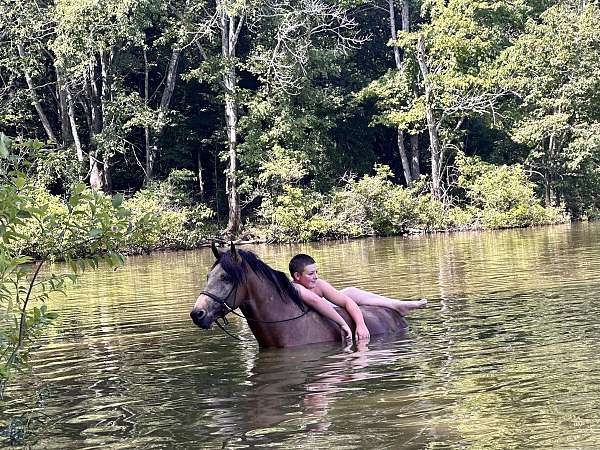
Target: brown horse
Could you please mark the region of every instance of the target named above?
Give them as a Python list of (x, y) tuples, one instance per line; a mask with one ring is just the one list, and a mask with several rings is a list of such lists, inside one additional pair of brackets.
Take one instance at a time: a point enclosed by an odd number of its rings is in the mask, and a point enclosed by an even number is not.
[[(233, 243), (229, 251), (220, 253), (213, 244), (213, 252), (217, 260), (208, 274), (205, 288), (200, 294), (190, 314), (193, 321), (197, 326), (206, 329), (210, 328), (214, 321), (239, 308), (246, 319), (251, 330), (261, 347), (289, 347), (320, 342), (342, 340), (339, 326), (306, 306), (299, 297), (298, 292), (284, 273), (271, 268), (251, 252), (236, 249)], [(361, 310), (371, 335), (404, 332), (408, 329), (407, 322), (397, 311), (383, 307), (363, 306)], [(354, 330), (354, 324), (344, 309), (338, 311)]]

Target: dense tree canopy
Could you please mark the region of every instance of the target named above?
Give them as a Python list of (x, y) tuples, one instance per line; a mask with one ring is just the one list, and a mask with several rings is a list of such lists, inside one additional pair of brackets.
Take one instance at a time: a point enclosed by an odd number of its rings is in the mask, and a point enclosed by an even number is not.
[(34, 138), (46, 143), (49, 156), (39, 163), (38, 179), (51, 193), (64, 194), (80, 179), (96, 190), (125, 192), (127, 197), (178, 170), (190, 171), (190, 207), (201, 202), (214, 211), (223, 231), (234, 235), (249, 229), (246, 221), (273, 220), (274, 204), (294, 202), (294, 191), (313, 199), (349, 187), (343, 183), (372, 172), (376, 163), (390, 166), (392, 180), (442, 204), (443, 210), (470, 203), (458, 181), (461, 164), (454, 161), (459, 151), (496, 165), (518, 165), (546, 206), (565, 207), (573, 216), (593, 216), (599, 210), (600, 98), (600, 7), (597, 1), (337, 0), (144, 0), (140, 1), (88, 0), (0, 0), (0, 132), (19, 141)]

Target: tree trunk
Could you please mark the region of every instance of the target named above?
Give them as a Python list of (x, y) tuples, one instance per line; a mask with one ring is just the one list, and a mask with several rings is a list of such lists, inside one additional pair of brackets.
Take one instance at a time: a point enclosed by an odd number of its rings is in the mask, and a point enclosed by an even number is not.
[(407, 154), (404, 142), (404, 134), (402, 130), (398, 127), (397, 141), (399, 153), (401, 159), (403, 170), (404, 176), (406, 181), (407, 187), (411, 187), (412, 183), (411, 166)]
[(101, 106), (103, 117), (103, 129), (112, 119), (108, 114), (108, 104), (112, 99), (112, 62), (114, 55), (114, 51), (112, 47), (109, 51), (103, 50), (100, 51), (101, 86), (100, 96), (101, 94)]
[(68, 116), (69, 122), (71, 129), (71, 134), (76, 150), (77, 158), (80, 163), (83, 163), (84, 160), (83, 151), (75, 119), (75, 109), (74, 104), (70, 90), (69, 86), (65, 84), (65, 89), (66, 95)]
[[(104, 119), (103, 113), (105, 108), (103, 108), (102, 99), (107, 93), (106, 87), (102, 86), (102, 96), (99, 92), (96, 77), (96, 60), (91, 60), (88, 65), (87, 78), (85, 88), (89, 104), (89, 110), (91, 117), (90, 139), (89, 166), (90, 185), (94, 190), (103, 191), (107, 191), (106, 178), (103, 165), (97, 144), (94, 137), (102, 132)], [(106, 75), (105, 69), (101, 69), (103, 72), (103, 79)]]
[[(413, 178), (411, 172), (411, 168), (404, 144), (404, 132), (399, 126), (397, 129), (397, 138), (398, 150), (402, 165), (407, 187), (411, 187)], [(395, 42), (397, 39), (396, 22), (394, 6), (394, 0), (388, 0), (390, 27), (391, 37)], [(399, 47), (393, 45), (395, 63), (398, 70), (401, 70), (402, 66), (402, 56)]]
[[(394, 0), (388, 0), (390, 27), (391, 37), (393, 41), (396, 41), (397, 39), (396, 23), (394, 5)], [(402, 59), (399, 46), (393, 45), (394, 57), (397, 70), (401, 68)]]
[[(154, 163), (158, 155), (158, 140), (161, 135), (165, 125), (166, 116), (169, 110), (171, 100), (174, 92), (177, 76), (177, 70), (182, 48), (173, 48), (168, 67), (166, 80), (158, 112), (158, 127), (154, 136), (152, 136), (148, 127), (145, 127), (146, 143), (146, 169), (145, 184), (149, 183), (153, 177)], [(148, 105), (148, 73), (146, 53), (144, 49), (144, 56), (146, 68), (145, 87), (145, 97), (146, 105)]]
[(551, 184), (550, 174), (548, 169), (547, 167), (544, 171), (544, 206), (547, 207), (551, 206), (551, 199), (552, 195)]
[(401, 13), (402, 23), (402, 31), (406, 32), (410, 32), (410, 1), (408, 0), (403, 0), (402, 3)]
[(555, 156), (556, 138), (555, 134), (551, 132), (548, 142), (547, 158), (545, 166), (545, 206), (548, 207), (552, 206), (553, 188), (553, 165)]
[(76, 122), (75, 113), (75, 106), (68, 81), (65, 76), (63, 67), (58, 62), (55, 66), (57, 77), (57, 87), (59, 100), (61, 120), (61, 125), (64, 145), (66, 146), (72, 143), (75, 147), (77, 160), (81, 165), (84, 161), (83, 150)]
[[(24, 67), (24, 75), (30, 94), (33, 104), (37, 112), (44, 129), (49, 140), (53, 142), (58, 143), (58, 141), (53, 131), (49, 121), (43, 109), (36, 91), (35, 86), (31, 77), (27, 69)], [(23, 45), (19, 43), (17, 46), (18, 53), (20, 57), (25, 61), (26, 55)], [(27, 64), (23, 61), (24, 66)]]
[[(161, 100), (159, 114), (159, 118), (164, 118), (164, 117), (168, 111), (171, 100), (174, 92), (178, 65), (182, 49), (178, 48), (174, 48), (170, 58), (165, 88), (162, 95)], [(162, 126), (163, 121), (160, 121)]]
[(201, 159), (202, 147), (201, 147), (196, 151), (197, 157), (197, 168), (198, 186), (200, 194), (201, 199), (204, 200), (205, 189), (202, 171), (202, 163)]
[(417, 49), (417, 59), (423, 80), (425, 92), (425, 101), (427, 124), (430, 140), (431, 162), (432, 190), (432, 194), (435, 199), (441, 200), (441, 150), (439, 137), (437, 129), (437, 124), (434, 115), (431, 83), (429, 79), (429, 69), (427, 65), (425, 51), (425, 42), (424, 35), (420, 34), (418, 38)]
[(104, 189), (104, 178), (100, 160), (99, 162), (94, 155), (90, 154), (90, 179), (89, 177), (90, 186), (95, 190), (100, 191)]
[(100, 104), (100, 95), (99, 97), (96, 76), (96, 65), (95, 61), (91, 61), (88, 66), (86, 89), (86, 93), (89, 100), (90, 109), (92, 126), (91, 127), (91, 135), (99, 134), (102, 130), (102, 116)]
[(223, 81), (225, 92), (225, 115), (228, 143), (228, 157), (227, 184), (226, 188), (229, 209), (227, 226), (224, 233), (235, 236), (239, 233), (241, 222), (241, 213), (237, 187), (237, 110), (236, 87), (235, 53), (237, 40), (245, 17), (241, 16), (236, 26), (235, 16), (230, 16), (224, 7), (220, 9), (221, 19), (222, 56), (225, 63), (225, 69), (223, 75)]
[[(154, 152), (151, 146), (150, 127), (146, 124), (144, 127), (144, 133), (145, 147), (146, 151), (144, 168), (145, 174), (144, 184), (148, 185), (153, 178)], [(143, 50), (145, 74), (144, 75), (144, 104), (147, 109), (149, 105), (149, 68), (146, 49), (144, 46)]]
[(410, 134), (411, 156), (411, 171), (413, 179), (419, 179), (421, 175), (419, 153), (419, 134)]
[(60, 120), (62, 144), (64, 148), (74, 143), (71, 129), (69, 116), (67, 95), (66, 88), (66, 83), (61, 68), (55, 64), (55, 69), (57, 81), (56, 86), (56, 91), (58, 102), (58, 108)]
[[(420, 178), (421, 174), (420, 164), (419, 141), (419, 134), (410, 134), (411, 154), (411, 173), (413, 181)], [(403, 0), (402, 3), (401, 13), (402, 23), (402, 32), (409, 33), (411, 29), (410, 24), (410, 0)], [(415, 89), (414, 98), (417, 98), (416, 86)]]
[(228, 142), (228, 156), (229, 166), (227, 172), (227, 185), (226, 189), (228, 197), (229, 208), (228, 223), (225, 232), (235, 235), (238, 233), (240, 224), (240, 216), (241, 214), (237, 189), (237, 111), (237, 107), (234, 95), (230, 90), (234, 88), (235, 78), (235, 69), (230, 68), (224, 76), (224, 80), (227, 91), (225, 95), (225, 112)]

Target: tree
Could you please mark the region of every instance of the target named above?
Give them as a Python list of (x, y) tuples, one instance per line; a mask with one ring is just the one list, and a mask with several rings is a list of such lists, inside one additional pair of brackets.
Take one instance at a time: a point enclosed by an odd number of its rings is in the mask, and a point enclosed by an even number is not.
[[(525, 5), (518, 2), (510, 5), (503, 2), (476, 2), (456, 0), (445, 3), (440, 1), (431, 2), (429, 12), (431, 19), (412, 39), (416, 47), (415, 57), (418, 64), (423, 89), (421, 97), (414, 102), (415, 108), (424, 110), (430, 143), (432, 194), (437, 199), (443, 198), (442, 172), (449, 151), (466, 118), (473, 115), (489, 115), (493, 119), (497, 112), (497, 102), (506, 95), (506, 90), (497, 82), (493, 65), (501, 50), (509, 46), (510, 26), (518, 28), (526, 9)], [(406, 114), (410, 115), (414, 112), (409, 110)]]
[[(245, 201), (250, 202), (260, 191), (254, 180), (263, 178), (274, 165), (284, 172), (293, 166), (297, 181), (304, 176), (318, 178), (323, 182), (328, 178), (337, 150), (330, 133), (336, 121), (343, 113), (344, 98), (340, 88), (333, 83), (341, 77), (341, 70), (348, 58), (366, 39), (360, 34), (357, 22), (347, 10), (339, 6), (317, 1), (294, 2), (264, 2), (249, 26), (254, 39), (248, 62), (249, 69), (261, 84), (252, 96), (248, 96), (247, 113), (241, 124), (244, 132), (244, 141), (241, 145), (244, 168), (244, 190), (251, 195)], [(283, 186), (269, 186), (276, 189)]]
[[(119, 246), (128, 232), (128, 211), (121, 207), (122, 196), (108, 197), (96, 191), (86, 190), (83, 185), (76, 186), (67, 201), (62, 203), (34, 185), (27, 173), (18, 169), (27, 169), (26, 159), (44, 148), (39, 141), (16, 142), (11, 150), (10, 141), (4, 134), (0, 134), (0, 255), (0, 303), (2, 310), (0, 317), (0, 401), (3, 397), (6, 384), (15, 373), (27, 368), (29, 354), (37, 340), (56, 315), (48, 309), (47, 303), (55, 293), (64, 292), (67, 282), (76, 280), (78, 274), (88, 268), (97, 268), (101, 260), (111, 266), (123, 265), (124, 259), (118, 252)], [(41, 269), (47, 262), (59, 258), (70, 264), (71, 272), (62, 274), (42, 273)], [(26, 251), (33, 251), (36, 257), (35, 261)]]
[(600, 25), (600, 7), (594, 2), (584, 4), (573, 1), (564, 1), (546, 10), (537, 21), (530, 20), (523, 35), (504, 53), (502, 61), (502, 74), (505, 85), (520, 98), (520, 110), (511, 132), (515, 141), (528, 145), (530, 152), (525, 162), (531, 171), (540, 175), (544, 189), (544, 198), (547, 206), (560, 203), (563, 198), (570, 197), (571, 209), (579, 209), (572, 201), (578, 197), (590, 206), (594, 203), (581, 179), (583, 175), (591, 183), (596, 183), (597, 179), (593, 174), (598, 170), (600, 115), (600, 37), (597, 30)]
[[(404, 131), (402, 127), (398, 125), (397, 133), (398, 150), (402, 163), (405, 180), (408, 187), (410, 187), (414, 179), (419, 177), (419, 169), (418, 144), (415, 144), (413, 138), (411, 161), (409, 160), (404, 141)], [(394, 0), (388, 0), (390, 27), (390, 35), (393, 43), (394, 59), (397, 70), (403, 71), (403, 54), (398, 46), (394, 45), (398, 40), (396, 20), (396, 14), (394, 4)], [(410, 33), (410, 2), (406, 0), (401, 1), (401, 29), (403, 33)], [(411, 134), (416, 137), (419, 135)]]
[[(282, 106), (294, 103), (293, 97), (298, 96), (300, 87), (307, 86), (307, 82), (313, 74), (314, 64), (325, 64), (318, 59), (326, 54), (334, 54), (337, 58), (361, 42), (355, 32), (356, 24), (348, 16), (342, 7), (328, 4), (319, 0), (306, 0), (298, 4), (287, 1), (271, 1), (254, 4), (249, 2), (217, 2), (216, 14), (221, 47), (219, 56), (200, 47), (203, 58), (203, 66), (191, 72), (190, 76), (211, 80), (222, 92), (227, 142), (227, 191), (229, 211), (225, 234), (238, 234), (241, 221), (239, 149), (240, 141), (240, 118), (246, 113), (252, 114), (253, 107), (264, 107), (263, 99), (272, 106), (280, 104), (270, 111), (277, 116)], [(247, 82), (259, 86), (253, 91), (240, 88), (240, 68), (244, 69), (243, 76)], [(241, 37), (245, 37), (243, 55), (237, 51)], [(261, 148), (257, 159), (264, 159), (265, 148)], [(328, 73), (322, 65), (318, 69), (319, 73)], [(256, 166), (249, 157), (244, 160)], [(217, 67), (218, 71), (211, 70), (211, 65)], [(220, 83), (215, 83), (217, 73)]]

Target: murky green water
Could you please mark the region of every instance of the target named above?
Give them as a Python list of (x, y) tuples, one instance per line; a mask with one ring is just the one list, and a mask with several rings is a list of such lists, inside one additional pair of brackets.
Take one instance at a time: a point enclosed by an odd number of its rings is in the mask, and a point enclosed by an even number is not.
[(56, 449), (117, 448), (357, 448), (600, 448), (600, 302), (600, 224), (579, 224), (565, 227), (273, 247), (251, 247), (272, 266), (284, 270), (290, 257), (299, 251), (310, 253), (319, 261), (321, 275), (339, 287), (353, 285), (397, 298), (430, 297), (429, 307), (411, 314), (409, 335), (374, 338), (366, 349), (347, 353), (334, 343), (287, 350), (258, 350), (246, 325), (234, 317), (229, 329), (247, 339), (240, 343), (217, 330), (205, 331), (193, 327), (188, 315), (213, 259), (210, 250), (131, 258), (123, 271), (87, 273), (67, 299), (56, 299), (52, 305), (62, 313), (43, 348), (36, 353), (34, 373), (14, 386), (0, 416), (1, 422), (19, 413), (26, 388), (37, 385), (41, 393), (27, 404), (35, 407), (38, 434), (29, 441), (34, 448)]

